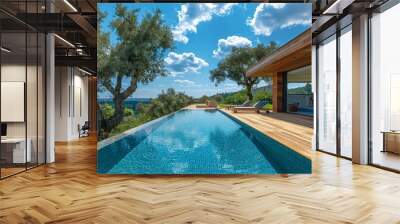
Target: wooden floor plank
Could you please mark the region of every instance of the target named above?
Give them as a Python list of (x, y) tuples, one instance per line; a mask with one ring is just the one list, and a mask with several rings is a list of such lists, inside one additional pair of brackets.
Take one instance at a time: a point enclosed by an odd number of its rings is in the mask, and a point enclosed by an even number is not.
[[(400, 223), (400, 179), (400, 175), (369, 166), (356, 165), (347, 160), (340, 159), (323, 153), (310, 151), (310, 155), (313, 160), (313, 173), (309, 175), (259, 175), (177, 176), (96, 175), (96, 138), (90, 137), (67, 144), (56, 144), (56, 163), (42, 166), (21, 174), (0, 181), (0, 223), (155, 223)], [(251, 119), (260, 122), (273, 122), (267, 126), (286, 126), (273, 117), (254, 115)], [(294, 126), (288, 131), (300, 131), (297, 141), (312, 142), (303, 140), (310, 130)], [(285, 130), (277, 133), (276, 137), (284, 137)]]

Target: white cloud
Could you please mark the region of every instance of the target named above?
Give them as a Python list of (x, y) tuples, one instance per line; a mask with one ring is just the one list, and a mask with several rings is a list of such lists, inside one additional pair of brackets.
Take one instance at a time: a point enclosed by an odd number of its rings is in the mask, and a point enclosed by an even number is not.
[(252, 42), (248, 39), (244, 37), (238, 36), (230, 36), (225, 39), (219, 39), (218, 42), (218, 47), (217, 49), (213, 51), (213, 56), (216, 57), (222, 57), (229, 53), (231, 51), (232, 47), (247, 47), (252, 46)]
[(300, 25), (311, 25), (311, 8), (309, 4), (302, 4), (268, 3), (264, 3), (259, 5), (258, 5), (252, 18), (248, 18), (247, 25), (251, 26), (255, 34), (258, 35), (270, 36), (274, 30), (279, 29), (286, 28), (291, 26)]
[(201, 68), (209, 66), (208, 65), (208, 63), (204, 60), (198, 57), (193, 53), (191, 52), (187, 52), (180, 54), (174, 52), (170, 52), (166, 58), (164, 60), (166, 64), (166, 68), (170, 71), (171, 75), (174, 77), (179, 74), (190, 73), (198, 73)]
[(236, 3), (224, 3), (226, 4), (218, 3), (186, 3), (188, 4), (183, 4), (178, 12), (178, 19), (179, 21), (172, 31), (175, 42), (176, 41), (182, 42), (186, 44), (189, 40), (186, 35), (188, 32), (192, 32), (197, 33), (197, 26), (202, 22), (210, 21), (214, 15), (219, 16), (226, 15), (230, 13), (233, 6), (238, 4)]
[(173, 81), (179, 84), (188, 85), (192, 85), (196, 83), (190, 80), (184, 80), (178, 79)]
[(226, 87), (238, 87), (238, 85), (234, 83), (224, 83), (223, 86)]
[(190, 80), (184, 79), (177, 79), (175, 80), (174, 81), (174, 82), (180, 84), (182, 88), (183, 87), (187, 87), (192, 88), (189, 90), (193, 90), (194, 86), (195, 88), (200, 87), (204, 86), (203, 85)]
[[(285, 7), (286, 5), (286, 3), (269, 3), (268, 5), (273, 8), (276, 9), (281, 9)], [(265, 2), (264, 4), (266, 4)]]

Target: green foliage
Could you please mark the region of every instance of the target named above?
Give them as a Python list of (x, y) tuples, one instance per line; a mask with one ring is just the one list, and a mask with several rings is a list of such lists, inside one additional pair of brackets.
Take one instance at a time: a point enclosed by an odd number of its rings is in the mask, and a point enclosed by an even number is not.
[[(130, 10), (122, 4), (117, 4), (114, 18), (111, 23), (111, 27), (117, 35), (117, 42), (114, 46), (110, 46), (109, 42), (99, 39), (99, 55), (104, 56), (100, 67), (99, 74), (100, 80), (102, 84), (106, 84), (107, 90), (110, 86), (106, 82), (113, 78), (118, 78), (127, 77), (131, 78), (131, 87), (139, 82), (146, 83), (154, 80), (158, 75), (163, 76), (167, 74), (164, 64), (164, 56), (166, 52), (173, 47), (173, 42), (172, 33), (169, 27), (163, 22), (161, 11), (157, 9), (153, 14), (147, 13), (139, 23), (138, 16), (139, 10)], [(107, 33), (102, 33), (99, 28), (99, 36), (107, 36)], [(104, 13), (100, 12), (99, 15), (103, 18)], [(110, 88), (112, 93), (117, 89)], [(114, 86), (116, 88), (118, 84), (118, 79)]]
[[(182, 93), (178, 93), (173, 89), (168, 89), (167, 91), (163, 91), (158, 97), (154, 99), (148, 104), (144, 104), (140, 103), (136, 105), (135, 111), (129, 108), (124, 108), (124, 117), (122, 121), (107, 134), (102, 128), (100, 137), (102, 139), (121, 133), (132, 128), (136, 127), (149, 121), (171, 113), (176, 111), (192, 103), (192, 98)], [(105, 123), (114, 113), (114, 108), (110, 104), (106, 104), (101, 107)]]
[[(101, 74), (105, 73), (109, 73), (110, 67), (108, 63), (110, 59), (110, 55), (109, 54), (111, 50), (111, 46), (109, 38), (110, 38), (110, 33), (108, 32), (101, 32), (100, 28), (98, 28), (97, 41), (97, 57), (98, 69), (99, 73), (99, 77), (101, 77)], [(97, 22), (97, 26), (100, 27), (104, 19), (107, 15), (107, 13), (99, 10), (97, 18), (98, 18)], [(99, 90), (97, 91), (103, 91), (105, 90), (103, 85), (99, 85)]]
[(270, 92), (263, 91), (260, 91), (256, 92), (256, 93), (253, 100), (254, 103), (261, 100), (266, 100), (271, 101), (272, 99), (272, 93)]
[(311, 83), (307, 83), (304, 88), (305, 93), (308, 94), (312, 94), (312, 88)]
[(133, 109), (129, 108), (124, 108), (124, 116), (127, 117), (125, 116), (130, 116), (134, 115), (134, 113)]
[(272, 103), (269, 103), (263, 107), (263, 109), (268, 110), (272, 110)]
[[(239, 105), (247, 101), (247, 97), (246, 90), (241, 90), (241, 91), (229, 93), (217, 94), (213, 96), (210, 96), (209, 99), (210, 99), (217, 102), (221, 108), (224, 105)], [(254, 104), (254, 103), (261, 100), (265, 100), (272, 101), (272, 92), (270, 91), (258, 90), (254, 95), (254, 99), (250, 102)]]
[(208, 96), (204, 95), (201, 97), (200, 98), (200, 102), (204, 103), (210, 98)]
[(248, 99), (252, 100), (253, 96), (251, 90), (254, 85), (258, 83), (261, 79), (257, 77), (247, 77), (246, 73), (249, 68), (261, 60), (265, 56), (269, 55), (277, 49), (277, 43), (272, 42), (267, 46), (260, 44), (253, 48), (251, 47), (233, 48), (229, 55), (228, 55), (218, 63), (218, 67), (215, 69), (210, 71), (210, 80), (213, 81), (217, 85), (226, 80), (231, 80), (235, 82), (240, 86), (245, 86), (246, 92)]
[(147, 114), (152, 118), (157, 118), (167, 114), (171, 113), (180, 109), (188, 105), (192, 102), (192, 98), (182, 93), (178, 93), (173, 89), (169, 89), (165, 92), (163, 91), (157, 98), (152, 100), (150, 104), (148, 105), (147, 106), (146, 114)]
[(222, 95), (217, 95), (213, 98), (216, 102), (220, 103), (223, 102), (224, 98)]
[(312, 88), (310, 83), (307, 83), (305, 86), (301, 87), (294, 88), (288, 89), (288, 94), (312, 94)]
[(101, 108), (101, 113), (103, 117), (103, 119), (107, 120), (111, 118), (114, 114), (115, 111), (113, 106), (110, 104), (103, 104), (105, 105), (101, 105), (100, 110)]
[(237, 92), (227, 96), (223, 101), (224, 104), (230, 104), (239, 105), (245, 102), (247, 99), (246, 91), (244, 90)]
[[(111, 22), (111, 28), (116, 34), (116, 40), (115, 44), (111, 44), (109, 40), (110, 33), (102, 32), (100, 28), (106, 15), (104, 12), (99, 11), (98, 34), (98, 76), (99, 90), (102, 91), (106, 90), (113, 95), (114, 111), (113, 116), (103, 123), (105, 132), (110, 131), (120, 123), (124, 117), (123, 102), (135, 92), (139, 83), (147, 84), (159, 76), (164, 76), (168, 73), (165, 67), (164, 61), (165, 55), (169, 50), (173, 48), (173, 40), (171, 28), (164, 23), (160, 9), (156, 10), (152, 13), (147, 13), (139, 20), (139, 10), (135, 9), (129, 9), (122, 4), (117, 4), (114, 16)], [(123, 84), (128, 84), (127, 87), (122, 88)]]
[(112, 130), (110, 134), (110, 136), (116, 135), (130, 129), (138, 126), (151, 120), (149, 117), (143, 114), (140, 114), (140, 115), (136, 117), (132, 116), (128, 117), (125, 117), (123, 122), (122, 122), (113, 129)]
[(143, 103), (139, 103), (135, 106), (137, 107), (135, 108), (138, 113), (144, 113), (145, 111), (145, 105)]

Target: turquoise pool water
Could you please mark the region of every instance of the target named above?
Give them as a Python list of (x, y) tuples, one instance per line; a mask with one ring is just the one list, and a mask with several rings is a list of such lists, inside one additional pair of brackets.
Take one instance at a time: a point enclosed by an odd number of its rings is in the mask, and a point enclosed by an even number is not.
[(291, 173), (311, 173), (311, 161), (305, 157), (275, 141), (247, 125), (217, 110), (182, 110), (138, 129), (118, 140), (99, 149), (97, 169), (98, 173), (111, 174), (268, 174)]

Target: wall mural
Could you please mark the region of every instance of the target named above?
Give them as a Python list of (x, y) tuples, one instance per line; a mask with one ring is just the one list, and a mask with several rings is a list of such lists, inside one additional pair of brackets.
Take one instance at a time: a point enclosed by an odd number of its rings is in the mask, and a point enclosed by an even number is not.
[[(98, 141), (97, 172), (103, 174), (256, 174), (311, 173), (311, 161), (309, 157), (268, 136), (237, 118), (234, 112), (247, 113), (259, 113), (262, 117), (272, 109), (272, 82), (270, 77), (249, 77), (245, 75), (249, 68), (274, 52), (289, 41), (309, 29), (311, 24), (311, 4), (226, 3), (222, 4), (184, 3), (157, 4), (153, 3), (131, 3), (127, 4), (99, 4), (98, 31)], [(297, 86), (302, 92), (308, 85)]]

